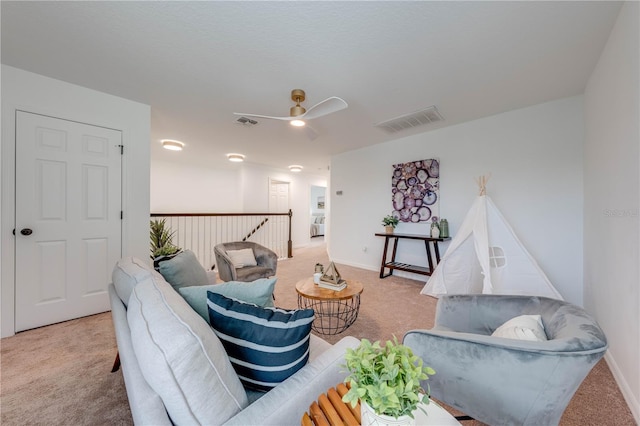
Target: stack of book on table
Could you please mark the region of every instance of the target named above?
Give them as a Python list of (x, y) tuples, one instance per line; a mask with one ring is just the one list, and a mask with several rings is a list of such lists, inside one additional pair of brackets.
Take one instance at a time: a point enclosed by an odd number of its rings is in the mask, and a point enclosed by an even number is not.
[(346, 281), (342, 279), (338, 281), (337, 285), (335, 282), (325, 281), (321, 279), (318, 285), (319, 287), (335, 291), (340, 291), (344, 289), (347, 285)]

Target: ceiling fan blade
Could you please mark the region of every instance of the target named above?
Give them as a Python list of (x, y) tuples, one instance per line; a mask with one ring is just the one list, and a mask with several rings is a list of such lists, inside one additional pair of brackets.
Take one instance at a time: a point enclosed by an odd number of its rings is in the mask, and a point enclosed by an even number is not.
[(312, 127), (307, 124), (303, 128), (304, 131), (306, 135), (310, 141), (314, 141), (319, 135), (318, 131)]
[(279, 120), (290, 121), (297, 117), (288, 117), (290, 116), (284, 117), (279, 117), (262, 115), (247, 113), (235, 113), (234, 111), (234, 115), (244, 116), (247, 117), (251, 117), (269, 119), (274, 119)]
[(305, 113), (297, 118), (312, 119), (317, 118), (331, 113), (339, 111), (348, 107), (347, 102), (342, 99), (338, 97), (331, 97), (324, 100), (308, 109)]

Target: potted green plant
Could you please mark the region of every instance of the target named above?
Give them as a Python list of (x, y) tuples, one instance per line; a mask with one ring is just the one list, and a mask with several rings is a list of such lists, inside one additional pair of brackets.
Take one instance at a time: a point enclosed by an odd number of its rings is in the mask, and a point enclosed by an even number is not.
[(350, 403), (354, 408), (360, 400), (362, 424), (374, 424), (378, 425), (389, 424), (413, 424), (415, 421), (413, 413), (418, 407), (419, 403), (429, 404), (429, 392), (422, 389), (420, 382), (428, 379), (429, 374), (434, 376), (435, 372), (432, 368), (423, 365), (423, 361), (418, 356), (414, 355), (410, 348), (398, 342), (396, 337), (392, 341), (388, 341), (382, 346), (378, 340), (373, 344), (368, 340), (364, 338), (356, 349), (348, 348), (345, 356), (346, 366), (349, 373), (344, 383), (350, 383), (350, 390), (342, 398), (344, 402)]
[(154, 220), (150, 221), (150, 242), (151, 258), (154, 262), (154, 267), (157, 269), (160, 262), (171, 258), (178, 254), (182, 249), (173, 244), (172, 240), (175, 232), (170, 231), (166, 225), (166, 219), (162, 219), (160, 220)]
[(396, 217), (392, 215), (388, 215), (383, 218), (382, 223), (385, 227), (386, 234), (387, 233), (392, 233), (394, 232), (394, 228), (398, 225), (399, 221), (400, 220)]

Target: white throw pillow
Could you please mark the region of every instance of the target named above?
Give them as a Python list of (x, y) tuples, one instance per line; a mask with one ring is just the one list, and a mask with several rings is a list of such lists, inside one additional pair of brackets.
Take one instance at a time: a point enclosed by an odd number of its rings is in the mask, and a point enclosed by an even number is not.
[(254, 255), (253, 251), (250, 247), (246, 249), (236, 250), (228, 250), (227, 254), (231, 259), (233, 263), (236, 268), (240, 268), (250, 266), (257, 266), (257, 262)]
[(509, 320), (496, 329), (492, 334), (493, 337), (499, 337), (513, 339), (535, 341), (548, 341), (541, 318), (541, 315), (522, 315)]

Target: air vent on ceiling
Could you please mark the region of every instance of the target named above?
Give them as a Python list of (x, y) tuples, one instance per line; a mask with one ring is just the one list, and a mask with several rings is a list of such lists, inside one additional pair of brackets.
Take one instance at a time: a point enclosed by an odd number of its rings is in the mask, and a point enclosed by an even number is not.
[(259, 124), (258, 123), (258, 121), (242, 116), (235, 121), (238, 123), (247, 126), (251, 126)]
[(377, 124), (374, 126), (388, 133), (394, 133), (444, 120), (442, 116), (439, 112), (436, 106), (431, 106), (425, 109), (398, 117)]

